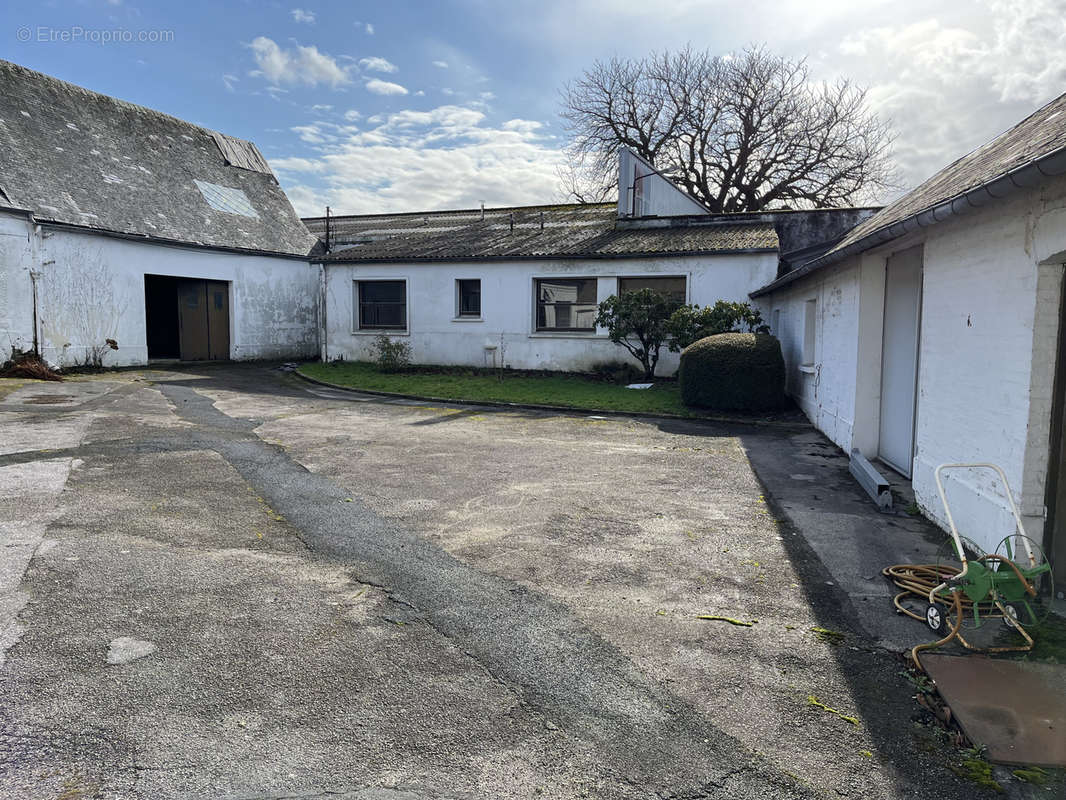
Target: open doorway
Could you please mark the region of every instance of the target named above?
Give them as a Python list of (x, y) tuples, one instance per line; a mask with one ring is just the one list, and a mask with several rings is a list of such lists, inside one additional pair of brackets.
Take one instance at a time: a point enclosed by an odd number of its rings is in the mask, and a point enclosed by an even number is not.
[(149, 359), (212, 360), (222, 360), (230, 357), (229, 316), (229, 286), (227, 282), (167, 276), (145, 275), (146, 339)]

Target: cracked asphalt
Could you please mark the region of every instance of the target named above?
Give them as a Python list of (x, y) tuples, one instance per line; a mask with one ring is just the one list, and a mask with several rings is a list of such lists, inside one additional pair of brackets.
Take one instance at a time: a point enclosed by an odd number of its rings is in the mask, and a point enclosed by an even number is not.
[[(786, 457), (799, 440), (809, 449), (812, 431), (437, 406), (360, 397), (312, 386), (264, 365), (230, 365), (110, 374), (62, 383), (0, 386), (0, 796), (14, 798), (575, 798), (892, 798), (980, 796), (946, 769), (940, 746), (911, 721), (916, 712), (896, 655), (876, 645), (856, 624), (855, 611), (801, 535), (779, 516), (751, 461)], [(723, 615), (753, 624), (739, 626), (698, 616)]]

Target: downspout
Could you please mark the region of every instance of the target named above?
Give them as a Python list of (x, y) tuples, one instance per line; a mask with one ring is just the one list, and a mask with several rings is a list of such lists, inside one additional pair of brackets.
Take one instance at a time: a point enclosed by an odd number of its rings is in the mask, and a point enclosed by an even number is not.
[(328, 346), (327, 301), (327, 280), (326, 263), (322, 261), (319, 265), (320, 273), (319, 312), (320, 328), (320, 356), (322, 363), (329, 363)]
[(38, 295), (37, 280), (41, 273), (31, 269), (29, 273), (31, 281), (32, 297), (32, 323), (33, 327), (32, 344), (32, 351), (36, 359), (40, 358), (39, 340), (38, 327), (39, 329), (38, 314)]

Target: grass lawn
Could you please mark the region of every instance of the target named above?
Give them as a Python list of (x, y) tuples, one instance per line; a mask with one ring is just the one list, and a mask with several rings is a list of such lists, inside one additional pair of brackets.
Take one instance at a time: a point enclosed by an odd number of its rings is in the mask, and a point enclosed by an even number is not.
[(373, 364), (362, 362), (344, 362), (336, 364), (308, 363), (298, 369), (308, 377), (347, 387), (461, 401), (505, 402), (615, 411), (692, 416), (702, 416), (699, 412), (689, 409), (682, 404), (677, 381), (659, 382), (648, 390), (628, 389), (621, 385), (578, 375), (505, 373), (501, 382), (495, 374), (480, 374), (456, 370), (434, 370), (430, 368), (401, 373), (382, 373)]

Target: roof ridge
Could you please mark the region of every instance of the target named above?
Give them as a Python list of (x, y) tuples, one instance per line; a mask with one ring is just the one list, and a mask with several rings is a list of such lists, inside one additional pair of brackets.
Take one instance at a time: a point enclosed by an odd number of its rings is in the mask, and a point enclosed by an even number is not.
[[(370, 214), (333, 214), (329, 215), (329, 220), (358, 219), (368, 219), (392, 217), (414, 217), (440, 215), (449, 215), (470, 214), (498, 212), (532, 210), (598, 208), (613, 207), (617, 205), (616, 201), (596, 203), (550, 203), (520, 206), (477, 207), (473, 208), (430, 210), (398, 212), (385, 212)], [(325, 216), (300, 217), (305, 221), (325, 221)]]

